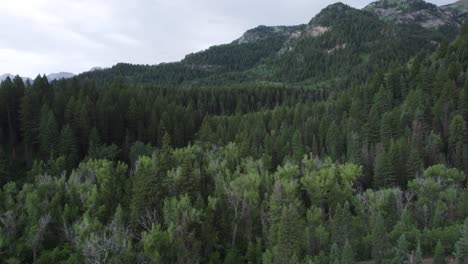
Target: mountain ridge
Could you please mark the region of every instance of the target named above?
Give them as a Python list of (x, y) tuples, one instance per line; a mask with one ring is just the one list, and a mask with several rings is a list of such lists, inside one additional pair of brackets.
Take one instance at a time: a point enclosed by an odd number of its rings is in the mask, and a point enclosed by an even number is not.
[[(117, 77), (133, 82), (152, 83), (166, 85), (195, 83), (199, 84), (216, 82), (221, 77), (236, 81), (260, 80), (270, 82), (296, 82), (311, 81), (320, 82), (338, 76), (317, 77), (324, 72), (316, 65), (321, 64), (328, 68), (342, 68), (338, 62), (344, 59), (355, 62), (354, 71), (366, 72), (364, 68), (369, 58), (376, 60), (376, 68), (386, 68), (394, 57), (385, 54), (400, 50), (406, 51), (395, 57), (401, 57), (400, 62), (420, 51), (434, 49), (443, 38), (453, 39), (465, 19), (457, 3), (441, 7), (419, 0), (380, 0), (360, 9), (354, 8), (340, 2), (327, 6), (306, 24), (287, 26), (260, 26), (248, 30), (238, 38), (227, 44), (216, 45), (204, 50), (188, 54), (179, 62), (150, 65), (140, 65), (125, 63), (120, 63), (108, 69), (81, 73), (78, 78), (96, 78), (103, 82), (111, 83)], [(285, 72), (297, 76), (291, 79), (283, 76)], [(296, 65), (293, 67), (285, 67), (281, 65)]]

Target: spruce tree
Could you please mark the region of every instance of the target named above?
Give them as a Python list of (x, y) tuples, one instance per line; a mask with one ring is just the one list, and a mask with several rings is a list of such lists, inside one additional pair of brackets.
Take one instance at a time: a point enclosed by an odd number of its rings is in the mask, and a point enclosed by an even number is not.
[(66, 167), (69, 172), (75, 167), (78, 162), (79, 158), (79, 155), (78, 150), (76, 144), (76, 140), (72, 130), (70, 126), (66, 124), (66, 126), (62, 128), (62, 130), (60, 134), (60, 155), (64, 156), (65, 158)]
[(387, 246), (386, 238), (387, 234), (385, 226), (385, 222), (381, 214), (379, 213), (373, 217), (372, 230), (371, 236), (372, 240), (372, 258), (375, 263), (381, 263), (384, 259), (385, 255), (385, 251)]
[(418, 241), (414, 257), (414, 264), (422, 264), (423, 262), (423, 258), (421, 249), (420, 242)]
[(278, 231), (278, 243), (276, 249), (275, 263), (281, 264), (284, 263), (288, 263), (290, 259), (294, 256), (298, 256), (301, 250), (303, 240), (303, 236), (304, 226), (302, 218), (297, 210), (296, 205), (291, 203), (287, 206), (283, 207), (282, 214)]
[(464, 223), (462, 230), (461, 237), (458, 241), (455, 246), (455, 250), (456, 264), (464, 264), (468, 263), (468, 218), (467, 218)]
[(374, 174), (374, 186), (378, 188), (387, 187), (392, 187), (396, 181), (395, 176), (395, 168), (392, 162), (392, 153), (388, 150), (382, 152), (375, 163)]
[(445, 264), (445, 256), (443, 247), (441, 241), (439, 240), (435, 248), (433, 259), (433, 264)]
[(399, 263), (406, 263), (408, 260), (409, 253), (408, 250), (408, 243), (407, 243), (405, 235), (403, 235), (405, 234), (401, 235), (397, 242), (397, 246), (395, 249), (394, 263), (396, 264)]
[(344, 246), (341, 258), (341, 264), (353, 264), (354, 262), (354, 254), (351, 246), (348, 240), (347, 240)]
[(344, 246), (345, 242), (352, 240), (352, 216), (349, 207), (349, 203), (345, 202), (344, 206), (339, 205), (337, 206), (335, 214), (333, 218), (332, 225), (332, 240), (336, 242), (341, 250)]
[(44, 108), (41, 112), (40, 129), (39, 139), (41, 154), (44, 159), (54, 159), (56, 152), (58, 143), (57, 140), (59, 137), (58, 126), (52, 111), (48, 110), (48, 108)]
[(335, 241), (332, 246), (330, 250), (329, 263), (332, 264), (340, 264), (341, 258), (338, 246)]

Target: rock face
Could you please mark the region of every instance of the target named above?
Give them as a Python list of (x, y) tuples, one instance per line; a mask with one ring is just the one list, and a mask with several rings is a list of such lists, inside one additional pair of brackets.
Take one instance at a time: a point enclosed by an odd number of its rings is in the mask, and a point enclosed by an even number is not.
[(270, 38), (273, 36), (282, 36), (288, 38), (299, 32), (305, 26), (301, 25), (299, 26), (260, 26), (256, 28), (249, 30), (243, 34), (240, 38), (232, 42), (232, 44), (241, 44), (257, 42), (263, 40)]
[(461, 24), (465, 21), (467, 21), (468, 19), (468, 0), (461, 0), (451, 4), (440, 7), (445, 12), (450, 15), (455, 19)]
[(446, 7), (439, 7), (433, 4), (428, 3), (422, 0), (379, 0), (381, 1), (373, 2), (363, 9), (373, 13), (374, 13), (384, 21), (391, 22), (398, 24), (417, 24), (427, 29), (438, 29), (442, 27), (459, 27), (462, 22), (460, 20), (458, 15), (451, 11), (451, 9)]

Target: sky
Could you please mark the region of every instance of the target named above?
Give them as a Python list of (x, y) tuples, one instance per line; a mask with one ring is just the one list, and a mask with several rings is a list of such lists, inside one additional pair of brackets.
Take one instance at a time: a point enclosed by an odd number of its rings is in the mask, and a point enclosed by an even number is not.
[[(81, 73), (95, 67), (109, 67), (119, 62), (142, 64), (153, 64), (182, 60), (186, 54), (206, 49), (211, 46), (230, 42), (241, 36), (246, 30), (261, 25), (294, 25), (307, 23), (322, 9), (338, 0), (4, 0), (0, 5), (0, 74), (7, 73), (18, 74), (24, 77), (34, 77), (38, 74), (61, 72)], [(361, 9), (372, 0), (341, 0), (346, 4)], [(454, 0), (431, 0), (430, 2), (440, 5), (454, 2)]]

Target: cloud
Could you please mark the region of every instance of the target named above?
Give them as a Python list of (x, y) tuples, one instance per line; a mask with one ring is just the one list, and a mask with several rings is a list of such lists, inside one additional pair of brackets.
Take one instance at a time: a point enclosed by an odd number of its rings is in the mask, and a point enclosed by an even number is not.
[[(181, 60), (188, 53), (205, 49), (216, 44), (228, 43), (237, 38), (245, 31), (258, 25), (292, 25), (306, 23), (323, 8), (336, 1), (332, 0), (315, 1), (311, 0), (198, 0), (137, 0), (131, 1), (109, 0), (16, 0), (2, 2), (0, 10), (0, 74), (8, 72), (25, 76), (34, 76), (39, 73), (47, 73), (63, 71), (78, 73), (96, 66), (110, 66), (120, 62), (147, 64)], [(350, 0), (342, 2), (358, 8), (365, 6), (371, 1)], [(438, 0), (433, 2), (440, 5), (449, 3), (454, 1)]]

